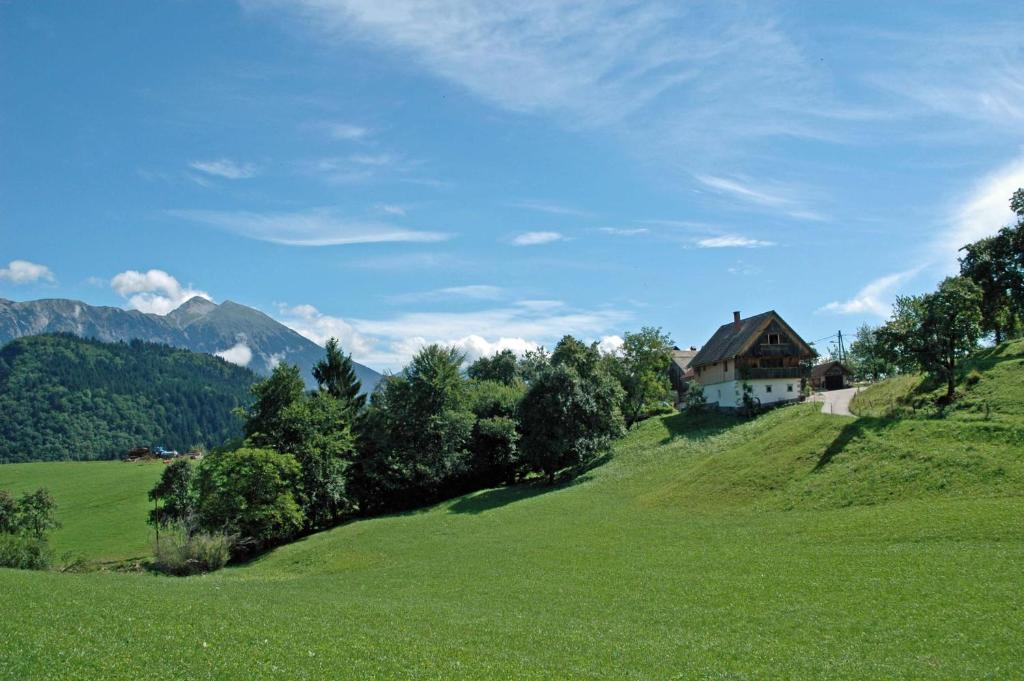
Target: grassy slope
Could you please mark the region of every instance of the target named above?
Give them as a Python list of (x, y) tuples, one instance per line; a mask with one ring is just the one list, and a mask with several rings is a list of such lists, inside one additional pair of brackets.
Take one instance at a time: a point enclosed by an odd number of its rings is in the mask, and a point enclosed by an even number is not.
[(612, 461), (593, 470), (576, 484), (552, 490), (534, 485), (480, 492), (418, 513), (357, 522), (277, 550), (255, 563), (203, 577), (184, 579), (104, 573), (65, 575), (0, 571), (0, 613), (10, 607), (19, 617), (0, 616), (0, 677), (25, 678), (42, 675), (57, 660), (81, 677), (234, 677), (471, 678), (548, 677), (639, 678), (1010, 678), (1024, 665), (1024, 522), (1024, 444), (1004, 437), (1014, 427), (1017, 398), (1001, 396), (1017, 375), (1010, 373), (987, 386), (1009, 408), (988, 421), (962, 419), (970, 431), (933, 429), (930, 420), (853, 419), (821, 415), (814, 406), (785, 408), (738, 427), (726, 418), (673, 416), (646, 422), (618, 445)]
[(48, 487), (58, 506), (58, 519), (64, 526), (51, 535), (51, 544), (58, 555), (69, 552), (91, 561), (119, 561), (148, 557), (151, 553), (151, 531), (145, 521), (149, 505), (145, 495), (158, 478), (163, 468), (161, 464), (130, 464), (119, 462), (48, 462), (0, 465), (0, 488), (18, 494), (41, 487)]

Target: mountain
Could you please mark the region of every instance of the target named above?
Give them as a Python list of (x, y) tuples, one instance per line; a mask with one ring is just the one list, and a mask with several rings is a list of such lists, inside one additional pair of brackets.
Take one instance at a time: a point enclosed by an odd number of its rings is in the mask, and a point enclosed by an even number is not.
[(232, 411), (251, 402), (251, 386), (258, 379), (253, 372), (209, 355), (136, 340), (126, 343), (109, 343), (63, 334), (20, 338), (0, 348), (0, 462), (43, 460), (78, 460), (113, 458), (134, 447), (160, 445), (184, 451), (196, 445), (215, 446), (242, 435), (241, 421)]
[[(106, 306), (92, 306), (79, 301), (60, 299), (49, 299), (21, 302), (0, 299), (0, 346), (19, 337), (53, 333), (66, 333), (107, 342), (141, 340), (211, 354), (236, 349), (226, 357), (262, 375), (268, 375), (280, 361), (299, 365), (308, 386), (314, 386), (311, 368), (323, 355), (323, 348), (262, 312), (230, 301), (217, 304), (200, 297), (194, 297), (165, 316)], [(355, 371), (365, 391), (372, 391), (381, 377), (378, 372), (355, 362)]]

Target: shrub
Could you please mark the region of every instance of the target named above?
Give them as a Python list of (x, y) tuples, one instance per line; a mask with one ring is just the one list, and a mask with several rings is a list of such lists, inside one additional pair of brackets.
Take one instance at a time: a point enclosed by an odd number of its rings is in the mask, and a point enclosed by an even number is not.
[(973, 387), (979, 383), (982, 377), (981, 373), (975, 369), (970, 371), (965, 380), (965, 385), (969, 388)]
[(189, 533), (183, 525), (175, 524), (170, 526), (169, 530), (160, 534), (159, 540), (155, 546), (155, 566), (161, 571), (169, 574), (182, 576), (214, 571), (223, 567), (229, 561), (235, 541), (234, 537), (222, 532), (207, 533), (203, 532)]
[(0, 534), (0, 567), (4, 567), (20, 569), (43, 570), (50, 566), (52, 559), (52, 553), (45, 538), (31, 536), (27, 534)]
[(700, 384), (694, 381), (689, 386), (683, 396), (681, 403), (683, 411), (690, 412), (699, 412), (705, 409), (707, 405), (706, 397)]

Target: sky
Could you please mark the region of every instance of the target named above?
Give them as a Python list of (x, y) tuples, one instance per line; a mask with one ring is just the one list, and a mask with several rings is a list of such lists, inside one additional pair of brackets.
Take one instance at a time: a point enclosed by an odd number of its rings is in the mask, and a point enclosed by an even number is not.
[(700, 345), (738, 309), (746, 316), (774, 308), (806, 339), (827, 350), (828, 336), (884, 321), (896, 296), (926, 292), (957, 269), (957, 248), (1010, 222), (1009, 195), (1024, 183), (1024, 4), (1008, 2), (848, 3), (394, 0), (276, 0), (71, 3), (11, 0), (0, 2), (0, 298), (69, 298), (163, 314), (195, 295), (254, 306), (318, 342), (335, 335), (357, 360), (379, 370), (397, 370), (426, 342), (454, 343), (472, 358), (506, 348), (551, 347), (566, 332), (612, 349), (624, 332), (657, 325), (683, 347)]

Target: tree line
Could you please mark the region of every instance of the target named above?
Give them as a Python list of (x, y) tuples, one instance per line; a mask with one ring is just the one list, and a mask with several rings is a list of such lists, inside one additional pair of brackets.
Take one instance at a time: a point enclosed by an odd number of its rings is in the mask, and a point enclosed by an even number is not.
[(996, 344), (1021, 335), (1024, 317), (1024, 189), (1018, 189), (1010, 198), (1010, 206), (1016, 217), (1016, 223), (1000, 229), (996, 235), (967, 244), (960, 249), (960, 274), (943, 280), (934, 292), (913, 296), (898, 296), (889, 320), (879, 328), (864, 324), (858, 331), (849, 353), (853, 368), (860, 378), (875, 380), (894, 373), (922, 371), (947, 388), (943, 400), (946, 404), (954, 399), (957, 380), (964, 358), (976, 349), (982, 338), (989, 336)]
[(171, 463), (149, 495), (154, 504), (149, 520), (171, 538), (174, 564), (208, 569), (222, 562), (203, 560), (199, 546), (227, 537), (233, 557), (245, 556), (351, 518), (411, 509), (476, 490), (535, 478), (553, 484), (586, 468), (632, 425), (653, 414), (670, 409), (671, 391), (667, 373), (673, 341), (659, 329), (647, 328), (625, 335), (621, 350), (609, 354), (567, 335), (548, 353), (543, 347), (519, 357), (507, 350), (466, 365), (464, 356), (454, 348), (431, 344), (418, 352), (401, 372), (385, 376), (371, 396), (363, 395), (350, 358), (332, 338), (326, 345), (325, 356), (312, 370), (318, 389), (306, 392), (298, 367), (283, 363), (253, 388), (252, 405), (242, 410), (244, 438), (232, 445), (214, 451), (195, 466), (184, 460)]

